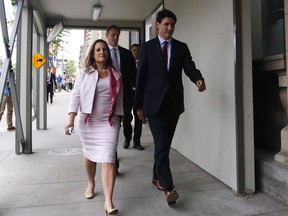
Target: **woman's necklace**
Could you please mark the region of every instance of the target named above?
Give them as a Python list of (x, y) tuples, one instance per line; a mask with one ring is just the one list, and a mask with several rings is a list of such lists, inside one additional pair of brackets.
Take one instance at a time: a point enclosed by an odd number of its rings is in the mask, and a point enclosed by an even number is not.
[(107, 74), (108, 70), (106, 69), (101, 69), (97, 68), (98, 74), (100, 78), (105, 78), (108, 76), (108, 72)]

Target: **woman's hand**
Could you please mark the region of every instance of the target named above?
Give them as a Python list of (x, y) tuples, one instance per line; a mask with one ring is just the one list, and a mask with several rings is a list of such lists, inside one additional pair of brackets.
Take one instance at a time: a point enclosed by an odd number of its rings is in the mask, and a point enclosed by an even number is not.
[(70, 121), (64, 128), (64, 134), (67, 135), (71, 135), (71, 129), (70, 130), (69, 132), (69, 128), (75, 128), (74, 127), (74, 123), (70, 123)]
[(71, 131), (69, 131), (69, 128), (74, 128), (74, 120), (76, 115), (77, 114), (72, 112), (70, 113), (69, 114), (69, 120), (67, 125), (65, 126), (64, 127), (64, 134), (67, 135), (71, 135)]

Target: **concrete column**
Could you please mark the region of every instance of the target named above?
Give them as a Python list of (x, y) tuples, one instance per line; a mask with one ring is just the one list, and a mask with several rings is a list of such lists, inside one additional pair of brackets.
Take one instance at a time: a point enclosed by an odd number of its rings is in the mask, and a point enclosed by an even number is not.
[[(16, 81), (19, 91), (19, 101), (20, 111), (23, 128), (23, 132), (25, 141), (25, 145), (22, 146), (22, 153), (32, 153), (32, 60), (31, 62), (32, 54), (32, 43), (31, 43), (33, 35), (32, 33), (33, 27), (33, 8), (31, 7), (24, 6), (22, 11), (21, 20), (19, 34), (17, 34), (17, 72)], [(16, 129), (16, 136), (19, 136), (19, 131)]]
[[(36, 119), (38, 118), (38, 105), (37, 107), (38, 99), (38, 91), (37, 87), (38, 77), (38, 69), (33, 66), (32, 67), (32, 103), (32, 122)], [(36, 33), (33, 30), (32, 52), (32, 57), (38, 51), (39, 47), (39, 38), (37, 37), (37, 33)]]
[(32, 40), (36, 42), (33, 44), (33, 54), (34, 56), (36, 52), (38, 52), (43, 56), (46, 58), (46, 63), (42, 65), (39, 69), (34, 68), (33, 70), (37, 73), (35, 74), (36, 78), (36, 83), (34, 87), (33, 85), (33, 94), (35, 95), (36, 105), (35, 109), (36, 111), (36, 128), (39, 130), (46, 130), (47, 128), (47, 105), (46, 98), (47, 94), (46, 81), (46, 73), (48, 62), (49, 54), (47, 51), (47, 30), (44, 24), (44, 19), (39, 12), (35, 11), (33, 12), (34, 28), (34, 34), (35, 38), (36, 39)]
[(47, 128), (47, 101), (46, 96), (47, 98), (46, 78), (46, 73), (48, 62), (47, 64), (49, 55), (44, 55), (49, 52), (47, 52), (47, 46), (46, 37), (39, 35), (38, 34), (39, 40), (39, 53), (43, 56), (47, 56), (46, 62), (43, 66), (39, 68), (37, 75), (37, 126), (36, 126), (38, 130), (46, 130)]

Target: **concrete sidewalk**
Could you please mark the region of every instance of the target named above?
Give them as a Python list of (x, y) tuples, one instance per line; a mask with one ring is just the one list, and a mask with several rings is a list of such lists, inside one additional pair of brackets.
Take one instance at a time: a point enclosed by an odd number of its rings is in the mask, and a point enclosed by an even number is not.
[[(96, 196), (91, 200), (87, 200), (84, 196), (87, 184), (86, 175), (82, 164), (83, 158), (81, 144), (75, 127), (75, 134), (68, 136), (63, 135), (63, 128), (67, 120), (67, 109), (69, 101), (70, 92), (55, 93), (54, 104), (48, 104), (48, 130), (37, 130), (33, 121), (33, 154), (26, 154), (14, 155), (14, 132), (6, 132), (5, 115), (0, 125), (0, 216), (73, 216), (104, 215), (104, 200), (101, 179), (101, 166), (98, 166), (96, 181)], [(230, 188), (197, 166), (175, 151), (171, 150), (171, 167), (176, 188), (181, 196), (175, 207), (168, 207), (163, 192), (158, 191), (151, 183), (153, 158), (153, 142), (149, 129), (146, 124), (143, 129), (142, 143), (146, 150), (138, 151), (131, 148), (127, 150), (122, 148), (123, 134), (121, 130), (118, 151), (120, 162), (120, 174), (117, 178), (114, 193), (114, 205), (119, 208), (119, 216), (201, 216), (212, 215), (217, 216), (258, 215), (281, 216), (288, 215), (288, 207), (272, 199), (261, 193), (257, 193), (253, 196), (249, 197), (236, 196)]]

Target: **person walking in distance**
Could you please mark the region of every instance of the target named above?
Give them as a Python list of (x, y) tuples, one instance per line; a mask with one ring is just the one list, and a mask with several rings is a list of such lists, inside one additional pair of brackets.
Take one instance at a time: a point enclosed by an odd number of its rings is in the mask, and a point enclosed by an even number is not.
[(196, 67), (189, 50), (187, 44), (172, 38), (177, 20), (176, 15), (170, 10), (164, 9), (158, 12), (156, 19), (156, 26), (158, 30), (158, 36), (150, 41), (145, 42), (141, 45), (140, 56), (138, 64), (138, 70), (136, 83), (135, 104), (139, 118), (145, 123), (147, 117), (152, 134), (155, 146), (154, 153), (154, 162), (152, 183), (160, 190), (164, 190), (166, 200), (169, 206), (174, 205), (179, 197), (178, 191), (174, 190), (174, 185), (170, 165), (169, 153), (172, 141), (180, 114), (184, 112), (184, 98), (182, 78), (182, 69), (185, 73), (196, 86), (199, 92), (203, 92), (206, 88), (205, 83), (200, 71)]
[(123, 114), (123, 98), (121, 78), (121, 74), (112, 66), (112, 62), (108, 46), (106, 41), (99, 39), (92, 44), (85, 60), (85, 68), (78, 73), (72, 93), (69, 108), (69, 118), (68, 123), (64, 128), (65, 134), (70, 135), (69, 128), (74, 127), (74, 121), (78, 111), (78, 132), (83, 146), (84, 158), (84, 164), (88, 179), (88, 185), (85, 194), (86, 199), (92, 199), (94, 196), (96, 168), (98, 162), (102, 164), (102, 181), (105, 201), (104, 208), (106, 215), (114, 214), (118, 214), (118, 210), (114, 205), (112, 198), (116, 177), (116, 151), (118, 142), (120, 127), (120, 118)]
[(55, 77), (55, 74), (51, 72), (51, 68), (49, 66), (47, 69), (47, 102), (48, 104), (49, 95), (50, 93), (50, 102), (52, 105), (53, 101), (54, 92), (53, 87), (53, 85), (54, 83), (56, 87), (57, 85)]
[(9, 85), (9, 81), (7, 79), (4, 89), (4, 93), (0, 109), (0, 122), (1, 120), (3, 115), (6, 107), (7, 107), (6, 120), (7, 126), (7, 130), (10, 131), (15, 130), (15, 126), (13, 126), (13, 119), (12, 121), (13, 113), (13, 105), (12, 101), (11, 92)]
[(59, 74), (57, 78), (56, 77), (57, 87), (58, 92), (60, 92), (62, 88), (61, 83), (62, 85), (62, 78), (60, 74)]

